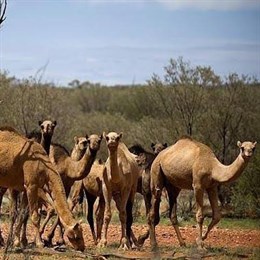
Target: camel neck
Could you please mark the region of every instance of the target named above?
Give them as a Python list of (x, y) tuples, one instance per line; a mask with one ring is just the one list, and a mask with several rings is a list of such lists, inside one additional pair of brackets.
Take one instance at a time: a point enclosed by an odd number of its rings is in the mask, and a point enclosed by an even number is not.
[(218, 165), (219, 164), (216, 170), (213, 171), (213, 179), (221, 183), (229, 183), (235, 181), (242, 173), (246, 166), (248, 162), (248, 159), (243, 158), (241, 154), (239, 154), (235, 161), (231, 164), (227, 166), (222, 164), (219, 161)]
[(111, 150), (107, 150), (109, 151), (109, 164), (111, 176), (111, 181), (115, 183), (118, 183), (120, 180), (119, 170), (118, 163), (118, 154), (117, 149), (112, 151)]
[(78, 161), (73, 161), (71, 158), (71, 163), (72, 167), (70, 169), (68, 173), (68, 177), (75, 181), (77, 180), (81, 180), (86, 177), (89, 173), (94, 162), (96, 157), (97, 151), (95, 151), (88, 147), (83, 157)]
[(50, 148), (52, 136), (50, 135), (46, 135), (42, 134), (41, 140), (41, 144), (48, 155), (49, 155)]
[(49, 188), (51, 192), (52, 196), (54, 200), (55, 209), (56, 209), (61, 221), (64, 226), (69, 226), (75, 224), (75, 221), (67, 203), (65, 191), (60, 175), (50, 167), (48, 167), (48, 171), (47, 172)]

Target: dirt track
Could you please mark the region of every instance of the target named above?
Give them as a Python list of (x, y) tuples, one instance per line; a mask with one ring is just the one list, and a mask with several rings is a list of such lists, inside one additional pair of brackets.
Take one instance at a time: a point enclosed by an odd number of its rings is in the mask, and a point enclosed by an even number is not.
[[(250, 251), (257, 249), (256, 248), (260, 249), (260, 230), (250, 230), (248, 229), (244, 230), (224, 229), (214, 228), (205, 243), (205, 248), (219, 248), (234, 249), (243, 248)], [(118, 246), (120, 235), (120, 225), (111, 224), (109, 228), (108, 237), (108, 245), (107, 250), (100, 251), (96, 250), (92, 238), (89, 227), (85, 222), (83, 226), (85, 242), (87, 247), (86, 252), (91, 252), (92, 254), (108, 252), (120, 253), (128, 257), (133, 257), (136, 259), (143, 259), (147, 258), (154, 259), (150, 251), (149, 239), (145, 242), (144, 246), (140, 251), (126, 252), (118, 252), (117, 248)], [(183, 250), (179, 248), (173, 227), (164, 225), (160, 225), (156, 228), (156, 232), (159, 246), (163, 255), (167, 259), (172, 258), (173, 252), (176, 259), (183, 256)], [(44, 249), (39, 255), (39, 250), (36, 250), (37, 254), (31, 255), (32, 259), (82, 259), (82, 256), (73, 255), (72, 252), (55, 253), (54, 255), (51, 249)], [(190, 227), (182, 227), (181, 232), (189, 249), (195, 242), (195, 238), (197, 233), (196, 228)], [(146, 225), (134, 225), (134, 231), (137, 236), (145, 230)], [(29, 243), (33, 240), (32, 226), (30, 224), (28, 231)], [(10, 255), (9, 259), (24, 259), (24, 255), (20, 254)], [(5, 223), (3, 232), (6, 236), (8, 232), (8, 225)]]

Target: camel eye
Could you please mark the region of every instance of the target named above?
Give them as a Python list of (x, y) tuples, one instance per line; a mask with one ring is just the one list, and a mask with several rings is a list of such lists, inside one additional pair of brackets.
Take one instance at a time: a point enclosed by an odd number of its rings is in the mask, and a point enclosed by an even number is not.
[(42, 131), (44, 128), (44, 126), (42, 124), (41, 127)]

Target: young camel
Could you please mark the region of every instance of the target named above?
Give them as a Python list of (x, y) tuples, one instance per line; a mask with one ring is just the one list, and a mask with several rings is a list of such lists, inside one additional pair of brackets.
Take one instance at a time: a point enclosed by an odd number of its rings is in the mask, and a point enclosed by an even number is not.
[[(34, 131), (28, 134), (26, 137), (41, 144), (48, 155), (52, 137), (54, 133), (55, 128), (58, 122), (49, 120), (44, 120), (46, 121), (39, 121), (39, 125), (42, 131), (38, 132)], [(17, 205), (17, 200), (18, 194), (16, 191), (12, 192), (11, 190), (11, 195), (14, 201), (12, 204), (13, 204), (12, 214), (13, 218), (15, 216), (15, 212)], [(7, 190), (7, 188), (1, 187), (0, 188), (0, 208), (1, 210), (2, 201), (3, 197)], [(24, 226), (24, 228), (22, 236), (22, 242), (24, 245), (27, 244), (26, 233), (26, 226)], [(0, 246), (4, 246), (4, 238), (3, 240), (1, 229), (0, 230)], [(15, 244), (16, 244), (20, 242), (16, 241)], [(26, 221), (27, 220), (22, 221), (25, 223)]]
[[(203, 245), (202, 241), (206, 239), (211, 229), (220, 221), (221, 213), (218, 204), (217, 188), (219, 184), (228, 183), (237, 179), (241, 174), (247, 165), (255, 149), (256, 142), (238, 142), (237, 144), (240, 149), (240, 153), (236, 159), (232, 164), (227, 166), (220, 163), (212, 151), (209, 147), (190, 138), (182, 138), (173, 145), (164, 150), (157, 156), (152, 165), (151, 170), (152, 206), (149, 216), (150, 236), (152, 249), (157, 249), (157, 244), (155, 234), (155, 227), (159, 222), (159, 208), (162, 189), (165, 187), (168, 193), (170, 210), (170, 218), (176, 233), (179, 242), (181, 246), (185, 244), (178, 227), (176, 211), (177, 207), (176, 200), (181, 189), (193, 189), (197, 206), (196, 218), (198, 225), (198, 236), (196, 240), (197, 246), (201, 249)], [(205, 233), (202, 236), (202, 227), (204, 218), (203, 211), (203, 196), (205, 191), (207, 192), (212, 210), (212, 219)]]
[(20, 192), (25, 191), (27, 196), (23, 196), (23, 198), (27, 198), (32, 222), (36, 229), (36, 246), (42, 247), (43, 245), (40, 237), (39, 230), (38, 201), (38, 189), (42, 189), (44, 185), (47, 185), (51, 191), (51, 195), (54, 200), (54, 204), (61, 221), (65, 228), (68, 239), (75, 249), (83, 251), (85, 247), (80, 224), (75, 221), (68, 207), (66, 200), (65, 191), (60, 177), (50, 161), (46, 153), (41, 145), (20, 135), (17, 131), (10, 127), (3, 128), (0, 128), (0, 141), (1, 145), (0, 152), (0, 186), (16, 190)]
[[(100, 146), (102, 139), (102, 135), (93, 134), (89, 136), (86, 136), (86, 142), (83, 144), (86, 148), (84, 154), (80, 160), (76, 161), (71, 158), (65, 148), (60, 145), (52, 144), (50, 148), (50, 157), (51, 161), (56, 168), (60, 175), (65, 189), (66, 197), (68, 197), (70, 192), (71, 188), (75, 181), (84, 179), (88, 175), (95, 160), (97, 152), (100, 148)], [(55, 229), (59, 223), (59, 218), (56, 218), (55, 222), (47, 235), (46, 244), (52, 244), (52, 240), (54, 236)], [(61, 233), (59, 244), (63, 244), (64, 242), (62, 234)], [(48, 221), (49, 220), (45, 220), (44, 225), (41, 229), (41, 234), (44, 230), (44, 228)]]
[(129, 151), (125, 144), (121, 141), (122, 133), (118, 134), (114, 132), (111, 132), (107, 134), (103, 133), (103, 137), (105, 138), (108, 150), (108, 158), (106, 162), (102, 180), (102, 190), (105, 201), (105, 206), (104, 221), (102, 237), (98, 245), (100, 247), (106, 246), (107, 242), (107, 234), (108, 226), (110, 222), (112, 214), (111, 211), (111, 202), (112, 198), (115, 200), (116, 206), (119, 212), (119, 217), (121, 224), (121, 235), (120, 248), (125, 249), (130, 249), (130, 239), (133, 235), (131, 228), (133, 220), (132, 214), (132, 210), (137, 184), (139, 172), (138, 166), (133, 155)]
[[(103, 222), (104, 210), (105, 205), (104, 198), (102, 192), (102, 186), (101, 182), (104, 169), (104, 164), (97, 159), (92, 166), (89, 175), (82, 180), (77, 181), (73, 184), (70, 195), (69, 200), (69, 206), (72, 211), (74, 207), (78, 203), (82, 204), (84, 195), (85, 194), (88, 204), (88, 209), (87, 218), (92, 234), (93, 240), (96, 245), (101, 238), (101, 231)], [(86, 139), (85, 137), (80, 137), (75, 139), (75, 143), (73, 149), (71, 153), (71, 158), (75, 160), (80, 160), (84, 153), (84, 145), (82, 145)], [(95, 232), (93, 214), (94, 203), (98, 197), (99, 199), (98, 207), (96, 211), (96, 228), (97, 232)]]

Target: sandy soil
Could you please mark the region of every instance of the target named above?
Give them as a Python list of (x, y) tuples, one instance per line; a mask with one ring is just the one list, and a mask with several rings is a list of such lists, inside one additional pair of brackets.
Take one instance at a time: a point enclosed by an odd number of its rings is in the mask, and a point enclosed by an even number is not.
[[(251, 230), (247, 229), (241, 230), (214, 228), (205, 242), (205, 248), (207, 248), (207, 254), (204, 253), (204, 257), (210, 258), (212, 254), (212, 248), (220, 248), (218, 254), (213, 253), (212, 259), (216, 259), (216, 256), (225, 254), (225, 250), (234, 250), (243, 248), (244, 250), (240, 258), (249, 258), (253, 251), (252, 250), (260, 249), (260, 230)], [(156, 227), (157, 240), (162, 253), (158, 257), (158, 259), (190, 259), (191, 256), (187, 257), (187, 254), (191, 254), (191, 249), (194, 255), (194, 245), (197, 232), (195, 227), (182, 227), (181, 232), (189, 249), (188, 251), (179, 247), (173, 227), (164, 225), (160, 225)], [(108, 254), (106, 257), (111, 259), (121, 259), (116, 255), (111, 256), (107, 253), (119, 254), (130, 259), (156, 259), (155, 255), (150, 250), (149, 238), (145, 243), (143, 247), (140, 251), (136, 251), (124, 252), (117, 250), (119, 244), (120, 234), (120, 225), (111, 224), (109, 228), (108, 237), (108, 247), (105, 249), (97, 250), (93, 242), (89, 227), (85, 222), (83, 226), (85, 243), (87, 248), (85, 253), (91, 253), (92, 255), (96, 255), (100, 254), (104, 255)], [(8, 255), (8, 259), (79, 259), (86, 258), (85, 254), (76, 253), (71, 250), (66, 250), (66, 252), (58, 252), (48, 248), (43, 250), (35, 249), (31, 249), (26, 251), (30, 256), (29, 258), (19, 252), (10, 254)], [(143, 233), (146, 227), (145, 225), (134, 225), (133, 228), (136, 235), (137, 236)], [(33, 228), (29, 224), (28, 233), (29, 242), (33, 241)], [(4, 223), (3, 233), (6, 239), (8, 232), (8, 225)], [(3, 257), (3, 249), (0, 253)]]

